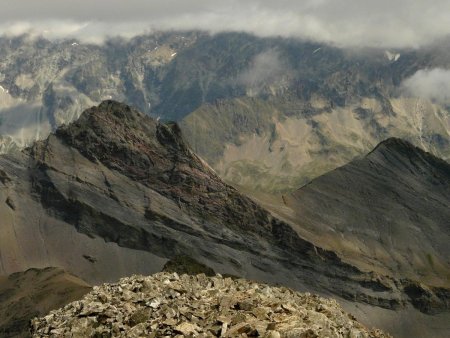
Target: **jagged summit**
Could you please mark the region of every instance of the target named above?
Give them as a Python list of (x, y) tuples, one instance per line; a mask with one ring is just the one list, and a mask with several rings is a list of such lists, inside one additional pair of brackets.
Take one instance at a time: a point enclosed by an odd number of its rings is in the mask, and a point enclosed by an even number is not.
[(112, 115), (123, 119), (127, 119), (134, 120), (144, 117), (148, 117), (149, 120), (153, 120), (152, 118), (142, 113), (137, 109), (125, 103), (113, 100), (104, 100), (98, 105), (84, 111), (80, 117), (77, 121), (82, 123), (84, 117), (91, 115), (102, 114), (106, 116), (111, 114)]
[[(74, 148), (91, 161), (100, 163), (110, 169), (114, 170), (170, 199), (175, 200), (180, 207), (184, 206), (189, 213), (202, 218), (206, 216), (230, 227), (237, 227), (243, 230), (257, 230), (270, 224), (269, 214), (258, 207), (249, 199), (242, 196), (232, 187), (224, 183), (206, 163), (193, 153), (183, 139), (181, 131), (176, 123), (160, 123), (125, 104), (109, 100), (85, 111), (78, 120), (57, 130), (54, 136), (50, 136), (46, 142), (38, 142), (33, 151), (35, 158), (41, 158), (48, 150), (55, 137), (70, 147)], [(234, 201), (232, 208), (226, 208), (227, 201)], [(148, 218), (154, 217), (149, 213)]]
[(177, 153), (177, 161), (190, 162), (197, 164), (196, 158), (188, 151), (188, 147), (182, 139), (180, 131), (176, 124), (161, 124), (150, 117), (125, 104), (109, 100), (102, 102), (99, 106), (90, 108), (84, 112), (77, 121), (57, 129), (56, 136), (62, 139), (71, 146), (76, 148), (90, 159), (96, 159), (121, 171), (126, 164), (130, 175), (142, 179), (142, 170), (149, 168), (153, 170), (165, 170), (169, 162), (173, 162), (175, 153)]
[(56, 136), (72, 147), (76, 148), (84, 155), (90, 159), (99, 161), (106, 165), (122, 172), (126, 175), (142, 181), (149, 179), (147, 172), (151, 171), (153, 176), (157, 176), (173, 167), (174, 162), (188, 163), (198, 168), (202, 167), (197, 157), (192, 154), (182, 139), (178, 126), (174, 124), (168, 125), (159, 123), (150, 117), (125, 104), (113, 101), (104, 101), (99, 106), (88, 109), (82, 114), (78, 120), (66, 126), (59, 128), (56, 132)]

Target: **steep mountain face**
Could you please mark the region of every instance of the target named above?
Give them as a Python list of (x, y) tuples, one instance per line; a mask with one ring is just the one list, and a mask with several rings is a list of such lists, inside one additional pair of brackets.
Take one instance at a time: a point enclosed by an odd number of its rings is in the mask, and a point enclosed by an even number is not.
[[(183, 140), (176, 124), (162, 124), (125, 105), (106, 100), (99, 106), (85, 111), (77, 122), (62, 127), (44, 141), (40, 141), (24, 152), (0, 156), (0, 213), (2, 217), (0, 242), (1, 274), (7, 274), (33, 267), (58, 266), (79, 276), (89, 282), (97, 283), (136, 273), (149, 274), (159, 271), (169, 258), (182, 254), (190, 256), (218, 271), (264, 281), (282, 283), (300, 290), (309, 290), (357, 302), (364, 311), (371, 326), (376, 322), (378, 315), (370, 315), (372, 309), (404, 311), (414, 308), (425, 313), (447, 315), (448, 291), (444, 288), (428, 287), (409, 280), (400, 280), (374, 273), (366, 273), (349, 264), (342, 262), (338, 256), (303, 239), (286, 223), (279, 220), (252, 201), (221, 181), (215, 173), (193, 153)], [(424, 316), (417, 320), (417, 325), (424, 325)], [(382, 321), (376, 325), (383, 327)]]
[(6, 277), (0, 275), (0, 293), (1, 297), (0, 306), (0, 335), (3, 337), (29, 337), (29, 322), (32, 317), (46, 315), (50, 310), (54, 310), (72, 301), (78, 300), (91, 290), (90, 286), (80, 279), (58, 268), (47, 268), (45, 269), (31, 269), (24, 272), (18, 272)]
[(450, 287), (450, 251), (448, 244), (450, 237), (450, 164), (400, 139), (392, 138), (381, 143), (365, 157), (347, 164), (320, 177), (290, 195), (284, 195), (279, 207), (273, 209), (281, 215), (297, 224), (296, 230), (302, 237), (310, 239), (316, 244), (339, 253), (344, 260), (363, 268), (398, 277), (402, 276), (416, 279), (432, 285)]
[[(161, 258), (149, 265), (160, 270), (165, 257), (187, 252), (228, 268), (235, 266), (236, 271), (243, 272), (248, 264), (264, 270), (265, 259), (271, 267), (271, 260), (283, 260), (289, 246), (293, 251), (288, 255), (297, 255), (313, 261), (325, 255), (334, 264), (337, 259), (332, 253), (323, 252), (297, 237), (288, 225), (274, 219), (270, 214), (226, 184), (186, 146), (176, 125), (161, 124), (127, 106), (108, 100), (99, 106), (86, 111), (77, 122), (59, 129), (46, 140), (37, 143), (24, 154), (1, 157), (4, 207), (6, 222), (4, 231), (18, 237), (5, 239), (5, 248), (17, 245), (15, 254), (2, 250), (2, 266), (5, 273), (31, 263), (26, 252), (37, 248), (25, 248), (18, 229), (25, 230), (26, 219), (28, 233), (32, 232), (30, 211), (36, 207), (43, 216), (34, 221), (41, 240), (33, 244), (44, 250), (46, 246), (47, 229), (54, 230), (53, 223), (63, 223), (88, 236), (101, 238), (108, 242), (117, 243), (120, 247), (148, 251)], [(102, 275), (102, 271), (82, 271), (74, 264), (77, 273), (91, 280)], [(88, 251), (78, 257), (94, 267), (97, 258)], [(352, 271), (351, 267), (337, 264), (337, 268)], [(247, 252), (252, 259), (243, 258), (241, 251)], [(281, 252), (281, 242), (287, 248)]]
[(0, 38), (0, 151), (31, 144), (35, 139), (43, 139), (63, 123), (76, 119), (84, 109), (105, 99), (124, 101), (151, 115), (179, 121), (189, 143), (228, 182), (253, 190), (276, 192), (291, 190), (330, 170), (366, 153), (382, 140), (392, 136), (401, 137), (444, 159), (450, 158), (450, 115), (446, 104), (413, 97), (401, 90), (403, 81), (421, 69), (450, 68), (447, 53), (449, 41), (417, 50), (345, 50), (320, 44), (289, 39), (258, 38), (247, 34), (227, 33), (212, 36), (201, 32), (171, 32), (141, 36), (130, 40), (112, 39), (101, 45), (87, 45), (74, 40), (52, 42), (25, 36), (17, 38)]

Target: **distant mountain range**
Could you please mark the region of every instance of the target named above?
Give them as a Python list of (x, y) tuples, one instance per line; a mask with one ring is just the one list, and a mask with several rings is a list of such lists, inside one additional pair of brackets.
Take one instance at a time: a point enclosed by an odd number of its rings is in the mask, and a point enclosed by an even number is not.
[[(367, 157), (319, 178), (286, 199), (285, 203), (297, 212), (291, 218), (274, 215), (226, 183), (187, 145), (177, 124), (159, 122), (126, 105), (112, 101), (107, 101), (85, 111), (77, 121), (59, 128), (46, 139), (35, 143), (24, 151), (0, 156), (0, 233), (0, 274), (4, 275), (32, 268), (59, 267), (91, 283), (110, 281), (122, 276), (137, 273), (149, 274), (159, 271), (169, 259), (181, 254), (190, 256), (220, 272), (293, 287), (335, 297), (363, 322), (405, 337), (412, 332), (432, 332), (435, 337), (445, 337), (448, 327), (450, 288), (443, 282), (448, 266), (445, 244), (448, 234), (447, 211), (442, 204), (448, 202), (449, 164), (400, 140), (392, 139), (381, 144)], [(349, 252), (340, 248), (349, 243), (366, 243), (366, 246), (356, 244), (362, 259), (349, 259)], [(397, 248), (384, 241), (384, 227), (393, 234), (392, 240), (406, 240)], [(334, 240), (317, 241), (324, 229), (337, 233)], [(334, 220), (342, 208), (336, 200), (347, 202), (348, 214), (339, 216), (340, 223)], [(391, 270), (389, 258), (390, 254), (402, 268), (398, 274)], [(407, 239), (419, 259), (400, 260), (409, 253)], [(365, 193), (381, 206), (372, 208), (361, 195)], [(312, 230), (314, 213), (320, 216), (320, 227)], [(420, 221), (405, 225), (408, 216)], [(308, 213), (293, 203), (314, 209)], [(429, 262), (433, 267), (423, 270), (423, 262)], [(336, 179), (326, 180), (330, 175), (337, 175)], [(415, 198), (411, 192), (421, 193)]]
[(450, 159), (450, 121), (448, 103), (419, 97), (405, 89), (404, 83), (420, 70), (449, 69), (448, 41), (415, 50), (346, 50), (317, 43), (278, 38), (258, 38), (244, 33), (226, 33), (211, 35), (201, 32), (169, 32), (140, 36), (129, 40), (111, 39), (100, 45), (87, 45), (75, 40), (50, 41), (26, 36), (0, 38), (0, 150), (4, 152), (31, 144), (36, 139), (44, 139), (60, 125), (76, 119), (83, 110), (106, 99), (123, 101), (156, 118), (179, 121), (188, 142), (227, 182), (253, 191), (274, 192), (292, 191), (324, 173), (367, 153), (383, 140), (392, 137), (400, 137), (444, 159)]

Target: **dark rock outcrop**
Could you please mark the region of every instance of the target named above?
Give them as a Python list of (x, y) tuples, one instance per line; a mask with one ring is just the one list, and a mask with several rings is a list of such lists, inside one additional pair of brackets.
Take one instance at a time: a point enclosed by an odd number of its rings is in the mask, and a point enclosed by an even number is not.
[(214, 276), (215, 274), (214, 270), (206, 265), (201, 263), (190, 257), (185, 255), (177, 255), (172, 259), (167, 262), (164, 266), (162, 271), (164, 272), (182, 274), (196, 275), (202, 273), (208, 276)]

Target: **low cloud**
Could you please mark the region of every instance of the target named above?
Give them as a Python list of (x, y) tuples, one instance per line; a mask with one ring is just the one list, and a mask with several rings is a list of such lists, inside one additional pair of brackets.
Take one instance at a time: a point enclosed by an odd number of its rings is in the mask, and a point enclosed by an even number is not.
[(281, 80), (287, 71), (287, 66), (280, 58), (278, 51), (271, 49), (255, 56), (249, 68), (238, 77), (238, 82), (256, 91), (261, 90), (264, 86), (269, 85), (277, 81)]
[(295, 37), (330, 43), (340, 46), (379, 47), (388, 48), (417, 47), (450, 35), (450, 2), (446, 0), (380, 0), (376, 1), (362, 0), (249, 0), (245, 1), (237, 0), (170, 0), (160, 1), (138, 0), (80, 0), (76, 1), (34, 0), (16, 0), (14, 1), (3, 1), (0, 14), (0, 34), (15, 35), (25, 33), (39, 34), (50, 38), (73, 37), (89, 41), (100, 41), (106, 37), (115, 35), (130, 36), (154, 30), (179, 30), (200, 29), (214, 33), (224, 31), (243, 31), (262, 36), (274, 36)]
[(450, 105), (450, 70), (440, 68), (419, 70), (411, 77), (403, 81), (402, 86), (403, 91), (408, 95), (428, 99), (434, 102), (446, 105)]
[(25, 34), (32, 36), (42, 36), (51, 40), (69, 38), (73, 38), (88, 43), (101, 44), (106, 38), (117, 37), (130, 38), (139, 34), (143, 34), (151, 32), (151, 28), (145, 23), (138, 23), (134, 22), (130, 23), (117, 23), (113, 25), (106, 22), (81, 22), (71, 21), (49, 20), (44, 22), (29, 22), (23, 21), (0, 25), (0, 35), (11, 36), (17, 36)]

